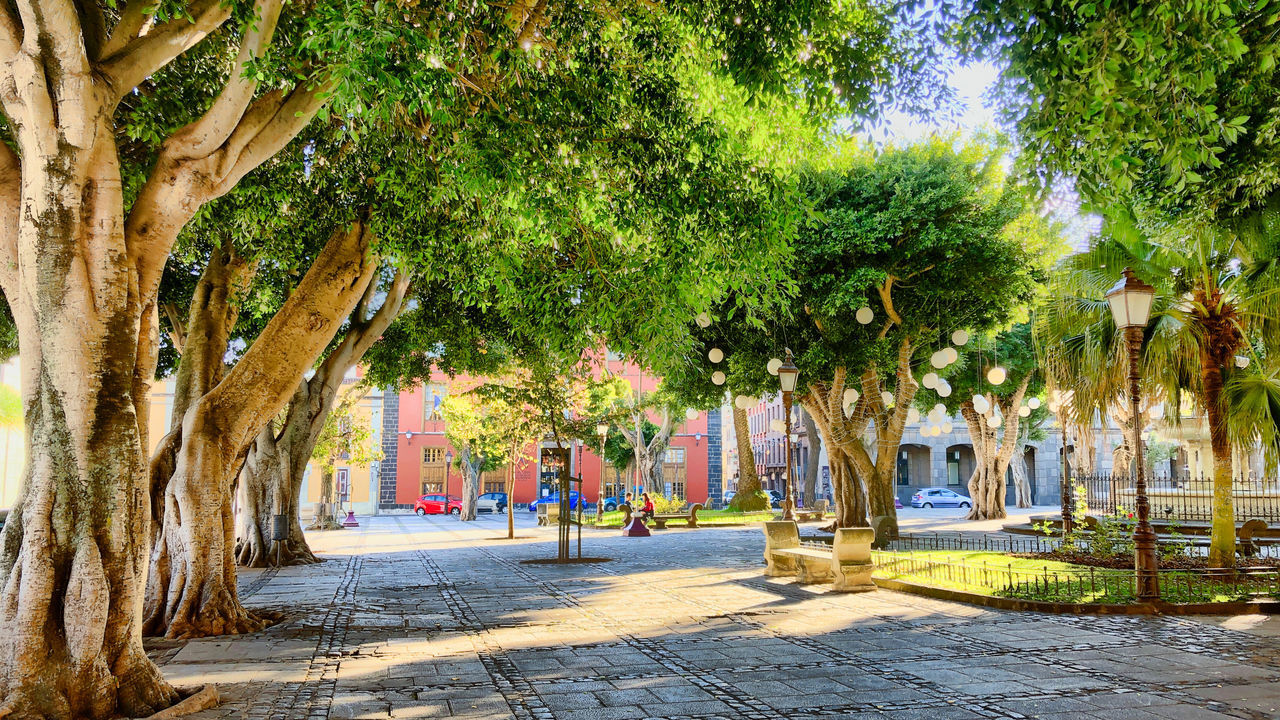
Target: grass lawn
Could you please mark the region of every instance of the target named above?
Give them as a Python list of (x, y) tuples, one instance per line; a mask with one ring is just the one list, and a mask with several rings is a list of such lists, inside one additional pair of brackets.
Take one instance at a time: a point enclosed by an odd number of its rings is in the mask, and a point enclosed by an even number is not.
[[(875, 552), (876, 576), (901, 580), (984, 595), (1053, 602), (1120, 604), (1134, 602), (1132, 571), (1102, 569), (1052, 560), (1023, 557), (992, 551), (928, 550), (901, 552)], [(1171, 571), (1161, 573), (1161, 593), (1164, 600), (1171, 602), (1224, 602), (1246, 599), (1268, 589), (1265, 584), (1210, 578), (1195, 573)]]
[[(734, 525), (768, 521), (775, 517), (776, 511), (770, 511), (754, 513), (740, 513), (724, 510), (700, 510), (697, 517), (699, 526), (706, 525)], [(619, 511), (606, 512), (601, 519), (600, 526), (622, 528), (623, 513)], [(677, 520), (672, 520), (667, 522), (669, 527), (683, 525), (685, 521)]]

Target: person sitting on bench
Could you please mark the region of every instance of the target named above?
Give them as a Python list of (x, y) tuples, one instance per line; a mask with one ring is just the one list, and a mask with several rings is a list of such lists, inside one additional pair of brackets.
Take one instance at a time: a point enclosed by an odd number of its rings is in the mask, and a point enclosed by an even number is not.
[(648, 493), (646, 491), (642, 496), (643, 503), (640, 509), (639, 514), (643, 520), (648, 521), (653, 519), (655, 512), (655, 507), (653, 502)]

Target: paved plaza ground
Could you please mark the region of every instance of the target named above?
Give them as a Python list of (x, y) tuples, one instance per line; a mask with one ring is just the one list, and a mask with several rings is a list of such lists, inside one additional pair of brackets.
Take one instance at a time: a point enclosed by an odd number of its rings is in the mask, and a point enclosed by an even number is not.
[(584, 554), (616, 558), (610, 563), (567, 567), (524, 564), (554, 554), (554, 529), (531, 527), (533, 518), (521, 514), (520, 541), (494, 540), (505, 533), (505, 517), (484, 517), (476, 523), (402, 515), (363, 518), (359, 529), (310, 534), (311, 543), (328, 561), (316, 566), (241, 573), (241, 594), (249, 606), (287, 611), (284, 622), (255, 635), (155, 644), (154, 652), (168, 678), (182, 686), (216, 683), (225, 703), (193, 718), (501, 718), (581, 720), (619, 718), (923, 718), (1190, 719), (1280, 717), (1280, 641), (1260, 618), (1218, 619), (1053, 616), (995, 611), (884, 591), (849, 596), (762, 577), (762, 533), (756, 528), (669, 530), (645, 539), (627, 539), (611, 531), (584, 531)]

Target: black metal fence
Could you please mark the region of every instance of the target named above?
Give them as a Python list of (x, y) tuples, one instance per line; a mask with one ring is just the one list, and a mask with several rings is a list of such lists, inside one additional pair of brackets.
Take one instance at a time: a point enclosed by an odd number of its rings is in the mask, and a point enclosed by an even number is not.
[[(1182, 522), (1209, 522), (1212, 518), (1212, 479), (1207, 477), (1174, 477), (1154, 476), (1147, 481), (1147, 492), (1152, 520), (1172, 519)], [(1118, 513), (1122, 514), (1136, 513), (1136, 492), (1132, 474), (1093, 474), (1072, 477), (1071, 491), (1075, 503), (1084, 502), (1090, 514), (1107, 515)], [(1257, 518), (1272, 523), (1280, 522), (1280, 481), (1272, 478), (1239, 480), (1232, 485), (1232, 501), (1237, 522)]]

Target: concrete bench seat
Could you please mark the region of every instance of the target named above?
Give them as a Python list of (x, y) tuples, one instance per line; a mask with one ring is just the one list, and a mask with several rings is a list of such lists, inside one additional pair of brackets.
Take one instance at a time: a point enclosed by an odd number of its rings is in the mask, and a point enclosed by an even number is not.
[(657, 513), (653, 515), (652, 519), (656, 529), (666, 529), (666, 523), (673, 520), (678, 521), (683, 519), (686, 523), (686, 527), (693, 528), (698, 527), (697, 522), (697, 514), (704, 506), (700, 503), (696, 503), (681, 511), (673, 513)]
[(799, 537), (798, 525), (793, 521), (772, 521), (764, 523), (766, 575), (771, 577), (796, 576), (799, 583), (819, 583), (832, 582), (834, 591), (857, 592), (871, 590), (875, 587), (871, 579), (872, 570), (871, 547), (875, 533), (869, 528), (843, 528), (837, 529), (830, 548), (802, 544)]
[(827, 501), (824, 499), (814, 501), (813, 507), (809, 508), (795, 508), (793, 511), (794, 515), (801, 521), (822, 520), (827, 512)]

